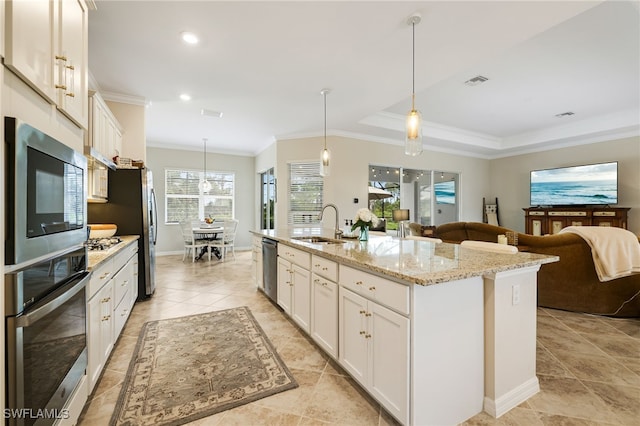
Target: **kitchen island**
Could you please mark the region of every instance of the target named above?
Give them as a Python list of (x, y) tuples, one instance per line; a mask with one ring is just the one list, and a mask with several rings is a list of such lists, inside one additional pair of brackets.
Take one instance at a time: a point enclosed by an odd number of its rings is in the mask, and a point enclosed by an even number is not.
[(333, 231), (314, 227), (254, 231), (255, 240), (265, 237), (278, 241), (278, 304), (326, 353), (332, 357), (401, 423), (420, 425), (458, 424), (484, 410), (497, 418), (539, 391), (535, 368), (536, 342), (536, 275), (541, 264), (558, 261), (557, 257), (529, 253), (501, 254), (475, 250), (452, 244), (373, 236), (366, 243), (355, 240), (333, 241)]

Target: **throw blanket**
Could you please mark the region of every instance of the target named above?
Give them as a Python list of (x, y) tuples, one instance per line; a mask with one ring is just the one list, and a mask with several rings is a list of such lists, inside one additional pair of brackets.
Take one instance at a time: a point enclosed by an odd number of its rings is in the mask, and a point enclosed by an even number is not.
[(461, 245), (467, 248), (475, 249), (479, 250), (490, 251), (498, 253), (503, 253), (514, 254), (518, 252), (517, 247), (509, 245), (495, 243), (482, 241), (470, 240), (465, 240), (461, 242)]
[(629, 231), (621, 228), (592, 226), (570, 226), (562, 229), (560, 232), (568, 232), (576, 234), (582, 237), (590, 246), (596, 271), (600, 281), (604, 282), (627, 276), (636, 273), (640, 273), (640, 244), (636, 235)]

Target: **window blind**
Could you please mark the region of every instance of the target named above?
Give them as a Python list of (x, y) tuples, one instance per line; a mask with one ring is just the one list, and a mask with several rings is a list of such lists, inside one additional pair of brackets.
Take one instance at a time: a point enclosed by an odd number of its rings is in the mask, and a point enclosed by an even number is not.
[(288, 224), (292, 225), (313, 224), (318, 223), (317, 217), (320, 212), (322, 207), (323, 189), (323, 179), (320, 175), (320, 164), (317, 160), (316, 162), (293, 162), (289, 164), (289, 201)]
[(211, 185), (211, 190), (207, 193), (200, 192), (199, 183), (203, 176), (203, 171), (171, 169), (165, 169), (165, 223), (175, 223), (186, 220), (204, 219), (206, 217), (212, 217), (216, 219), (234, 218), (234, 207), (235, 173), (208, 171), (206, 177)]

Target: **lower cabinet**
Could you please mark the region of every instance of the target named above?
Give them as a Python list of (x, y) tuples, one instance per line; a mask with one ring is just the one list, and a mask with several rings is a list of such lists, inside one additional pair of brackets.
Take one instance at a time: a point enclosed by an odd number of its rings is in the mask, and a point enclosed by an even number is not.
[(255, 282), (257, 288), (263, 289), (263, 272), (262, 245), (262, 241), (261, 237), (254, 236), (252, 240), (252, 269), (253, 275)]
[(278, 247), (277, 280), (278, 290), (277, 303), (326, 353), (336, 359), (343, 368), (392, 415), (403, 424), (409, 424), (410, 366), (410, 287), (369, 273), (340, 264), (332, 260), (279, 243)]
[(88, 394), (92, 392), (100, 376), (136, 300), (137, 296), (137, 243), (135, 242), (125, 247), (112, 258), (105, 261), (97, 268), (93, 270), (87, 293), (87, 319), (88, 327), (87, 331), (88, 363), (87, 371), (88, 381)]
[(283, 309), (302, 329), (308, 333), (310, 332), (310, 321), (311, 317), (310, 310), (311, 302), (310, 279), (310, 274), (309, 270), (305, 269), (278, 256), (278, 303)]
[(310, 334), (313, 340), (328, 354), (334, 358), (338, 358), (338, 285), (334, 282), (314, 273), (313, 272), (311, 284), (312, 291), (311, 298), (311, 330)]
[(404, 424), (408, 424), (410, 363), (409, 358), (410, 330), (409, 319), (347, 289), (339, 287), (339, 363), (393, 415)]
[(90, 393), (98, 380), (108, 358), (113, 348), (114, 343), (113, 336), (114, 328), (113, 309), (114, 289), (112, 280), (109, 280), (89, 301), (87, 306), (88, 326), (88, 370), (89, 388), (88, 392)]

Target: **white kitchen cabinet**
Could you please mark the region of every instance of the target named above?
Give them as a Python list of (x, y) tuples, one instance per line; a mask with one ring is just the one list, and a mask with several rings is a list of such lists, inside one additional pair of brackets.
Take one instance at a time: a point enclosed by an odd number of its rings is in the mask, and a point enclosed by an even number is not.
[(86, 146), (94, 151), (89, 153), (98, 158), (102, 157), (111, 163), (114, 157), (120, 153), (122, 149), (122, 129), (119, 123), (103, 99), (99, 92), (92, 91), (89, 95), (89, 128)]
[(88, 13), (87, 6), (84, 0), (61, 0), (57, 1), (58, 9), (58, 47), (55, 58), (58, 65), (56, 74), (58, 81), (56, 85), (58, 98), (57, 103), (60, 109), (64, 113), (81, 127), (86, 129), (88, 125)]
[(137, 255), (137, 241), (133, 242), (124, 247), (113, 256), (103, 261), (92, 273), (87, 292), (88, 340), (88, 393), (91, 393), (101, 374), (107, 360), (130, 314), (137, 297), (137, 268), (138, 264)]
[(311, 275), (309, 271), (310, 257), (309, 253), (280, 244), (278, 247), (278, 293), (277, 302), (283, 309), (302, 329), (308, 333), (310, 332), (311, 309)]
[(262, 247), (262, 238), (258, 236), (253, 236), (252, 241), (252, 269), (254, 280), (256, 287), (262, 289), (264, 288), (263, 279), (263, 270)]
[(131, 297), (132, 292), (137, 288), (137, 276), (133, 273), (137, 264), (137, 250), (133, 252), (132, 257), (128, 259), (126, 263), (113, 279), (114, 283), (114, 343), (121, 333), (125, 323), (129, 316), (136, 300)]
[(338, 292), (337, 275), (338, 267), (336, 263), (330, 260), (313, 255), (312, 258), (312, 274), (311, 285), (312, 289), (311, 302), (311, 328), (310, 335), (319, 346), (324, 349), (327, 354), (337, 359), (338, 355)]
[[(88, 328), (88, 361), (87, 374), (89, 382), (89, 386), (88, 393), (90, 393), (97, 382), (114, 345), (113, 335), (114, 329), (113, 309), (114, 289), (113, 282), (110, 278), (89, 300), (87, 306)], [(91, 281), (98, 279), (97, 277), (92, 277)]]
[(339, 363), (394, 416), (405, 425), (409, 419), (409, 381), (410, 373), (409, 352), (410, 348), (409, 319), (341, 286), (339, 290)]
[(47, 100), (53, 104), (81, 128), (87, 128), (88, 48), (88, 12), (85, 0), (35, 0), (33, 1), (13, 1), (5, 2), (5, 65)]

